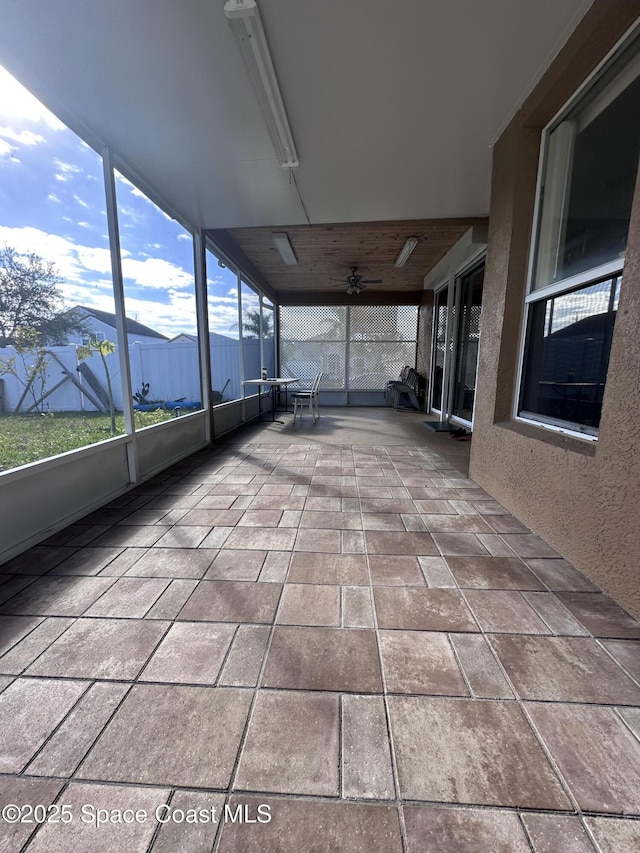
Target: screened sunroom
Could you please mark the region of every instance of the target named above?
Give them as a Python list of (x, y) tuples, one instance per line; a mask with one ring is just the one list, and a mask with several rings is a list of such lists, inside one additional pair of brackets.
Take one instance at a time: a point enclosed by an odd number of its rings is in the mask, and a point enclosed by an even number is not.
[(626, 0), (491, 0), (485, 3), (253, 0), (0, 0), (0, 838), (0, 849), (32, 853), (94, 850), (367, 853), (521, 850), (623, 851), (640, 849), (640, 635), (639, 532), (640, 290), (640, 24), (637, 5)]

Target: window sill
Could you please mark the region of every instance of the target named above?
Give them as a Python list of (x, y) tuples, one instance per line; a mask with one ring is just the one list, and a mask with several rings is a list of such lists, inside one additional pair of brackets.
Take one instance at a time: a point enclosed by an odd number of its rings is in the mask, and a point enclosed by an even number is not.
[(497, 428), (509, 431), (521, 436), (539, 441), (549, 445), (581, 455), (595, 458), (597, 446), (597, 442), (584, 440), (579, 438), (545, 429), (545, 427), (519, 421), (504, 421), (494, 424)]

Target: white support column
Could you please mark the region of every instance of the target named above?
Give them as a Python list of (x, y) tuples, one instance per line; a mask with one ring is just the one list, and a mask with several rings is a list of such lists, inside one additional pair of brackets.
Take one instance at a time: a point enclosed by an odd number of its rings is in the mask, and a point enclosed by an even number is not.
[(198, 351), (199, 355), (201, 399), (202, 405), (209, 415), (206, 422), (205, 435), (207, 441), (211, 442), (214, 435), (212, 396), (213, 381), (212, 376), (208, 313), (205, 236), (203, 231), (198, 230), (193, 235), (194, 255), (195, 289), (197, 325)]
[(130, 370), (129, 353), (121, 259), (115, 183), (111, 151), (107, 146), (102, 149), (103, 170), (106, 198), (106, 206), (113, 281), (117, 339), (123, 401), (123, 408), (126, 434), (132, 436), (132, 440), (127, 443), (127, 453), (130, 483), (136, 483), (138, 478), (134, 415)]
[[(243, 423), (246, 419), (246, 403), (244, 402), (245, 392), (245, 387), (242, 383), (245, 378), (243, 342), (243, 325), (242, 302), (242, 293), (241, 274), (239, 269), (236, 270), (237, 292), (238, 322), (238, 347), (239, 345), (238, 355), (240, 382), (240, 386), (242, 390), (242, 417)], [(260, 388), (258, 385), (258, 393), (260, 393)]]
[(260, 358), (260, 362), (261, 370), (265, 365), (264, 351), (263, 330), (264, 311), (263, 304), (263, 296), (261, 291), (259, 294), (259, 336)]
[(451, 416), (454, 403), (455, 377), (457, 362), (457, 351), (459, 335), (460, 303), (460, 279), (451, 269), (449, 280), (447, 320), (447, 351), (448, 359), (445, 363), (446, 375), (446, 409), (443, 409), (443, 420), (448, 420)]

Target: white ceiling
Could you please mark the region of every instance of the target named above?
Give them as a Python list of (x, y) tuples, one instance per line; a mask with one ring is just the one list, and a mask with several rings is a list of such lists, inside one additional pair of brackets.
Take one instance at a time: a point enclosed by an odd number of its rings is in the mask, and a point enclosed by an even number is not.
[[(311, 223), (482, 216), (488, 213), (492, 143), (591, 3), (582, 0), (284, 0), (258, 0), (300, 159), (295, 179)], [(307, 221), (296, 188), (279, 166), (220, 0), (0, 0), (0, 62), (91, 143), (107, 142), (125, 163), (127, 172), (179, 217), (197, 227), (220, 228), (303, 224)]]

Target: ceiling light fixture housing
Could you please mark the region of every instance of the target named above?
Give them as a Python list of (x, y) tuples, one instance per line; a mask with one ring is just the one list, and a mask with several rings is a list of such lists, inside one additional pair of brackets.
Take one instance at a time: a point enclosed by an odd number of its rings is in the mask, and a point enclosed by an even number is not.
[(284, 232), (279, 232), (277, 233), (272, 233), (272, 239), (284, 263), (289, 266), (293, 266), (298, 264), (297, 258), (289, 240), (288, 235)]
[(299, 164), (294, 142), (257, 5), (256, 0), (227, 0), (224, 7), (224, 12), (238, 40), (247, 69), (266, 121), (267, 126), (281, 166), (285, 168), (297, 168)]
[(419, 241), (417, 237), (409, 237), (405, 242), (396, 259), (394, 266), (400, 268), (404, 266), (417, 245)]

